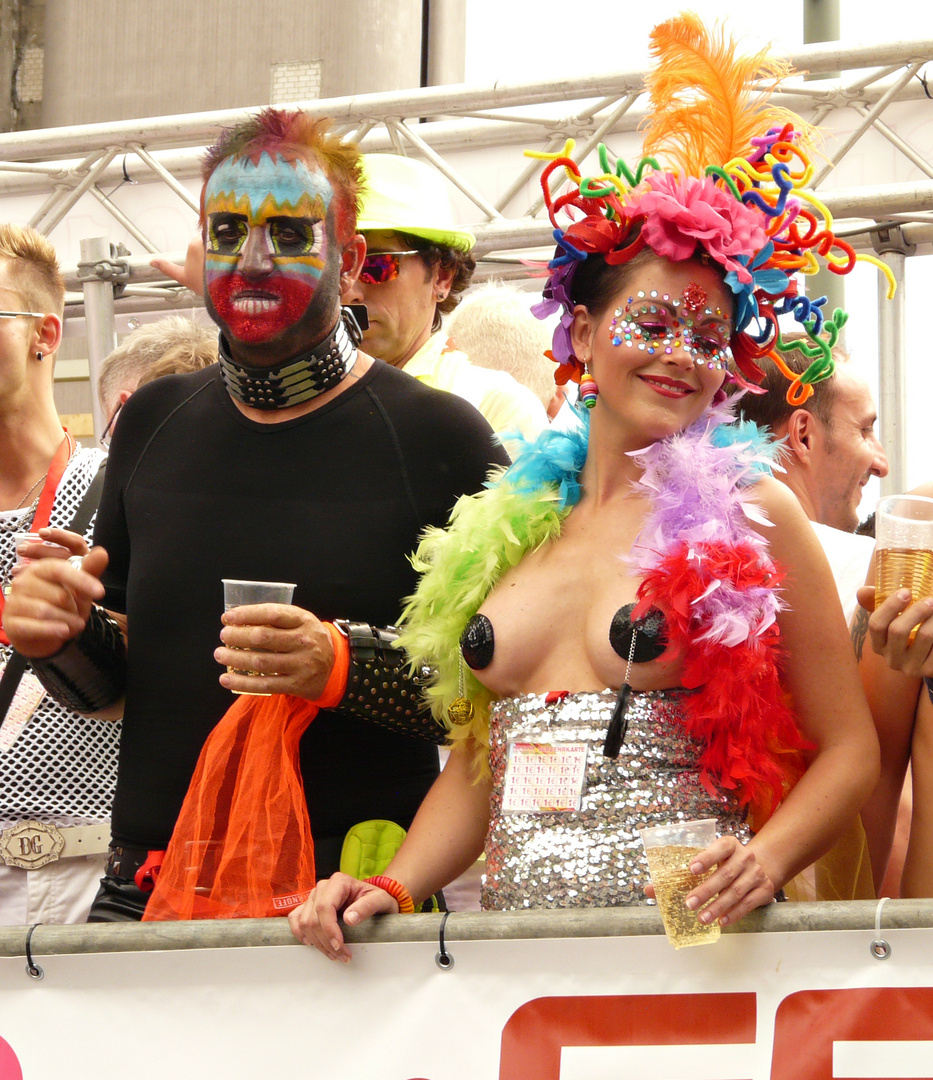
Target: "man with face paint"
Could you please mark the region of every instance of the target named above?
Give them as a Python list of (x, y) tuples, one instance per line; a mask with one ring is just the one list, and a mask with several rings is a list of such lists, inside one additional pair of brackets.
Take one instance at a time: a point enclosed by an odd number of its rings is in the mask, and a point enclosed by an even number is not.
[(338, 272), (352, 268), (359, 251), (355, 242), (347, 246), (344, 267), (328, 257), (336, 238), (327, 239), (328, 213), (335, 196), (328, 177), (299, 158), (289, 161), (263, 150), (254, 159), (225, 158), (211, 174), (203, 191), (203, 209), (206, 225), (205, 299), (211, 316), (224, 328), (242, 358), (254, 365), (272, 364), (306, 347), (308, 335), (318, 333), (333, 311), (333, 288)]
[[(97, 716), (126, 702), (110, 863), (90, 920), (139, 919), (160, 852), (165, 850), (203, 743), (238, 692), (294, 695), (314, 702), (328, 682), (336, 657), (330, 623), (349, 640), (350, 668), (345, 695), (334, 709), (322, 709), (301, 740), (300, 762), (320, 877), (336, 869), (346, 830), (364, 819), (387, 818), (407, 827), (435, 775), (441, 728), (409, 706), (416, 689), (400, 671), (391, 627), (416, 580), (407, 557), (425, 527), (442, 524), (459, 495), (479, 489), (490, 466), (506, 461), (483, 418), (462, 399), (430, 389), (359, 351), (360, 327), (338, 298), (359, 272), (366, 246), (355, 230), (360, 171), (357, 149), (326, 133), (328, 123), (270, 109), (223, 135), (204, 160), (205, 303), (220, 329), (218, 367), (147, 384), (127, 401), (115, 439), (92, 552), (79, 569), (57, 559), (38, 562), (21, 576), (5, 610), (11, 641), (35, 661), (48, 688)], [(223, 615), (222, 578), (296, 582), (293, 604), (244, 607)], [(370, 687), (384, 669), (400, 687), (375, 699)], [(126, 619), (126, 650), (116, 629), (108, 611)]]
[[(535, 393), (506, 370), (506, 362), (484, 367), (474, 362), (442, 328), (442, 316), (454, 312), (476, 269), (471, 253), (476, 238), (457, 224), (443, 177), (428, 164), (390, 153), (363, 155), (364, 180), (357, 226), (368, 247), (359, 276), (341, 281), (343, 303), (363, 306), (367, 309), (367, 324), (363, 329), (363, 348), (372, 356), (406, 372), (428, 386), (454, 393), (473, 404), (497, 433), (517, 431), (530, 440), (548, 426), (548, 414)], [(200, 268), (205, 254), (199, 237), (190, 242), (184, 266), (156, 257), (152, 265), (191, 291), (201, 294)], [(544, 371), (549, 365), (543, 354), (536, 358)]]

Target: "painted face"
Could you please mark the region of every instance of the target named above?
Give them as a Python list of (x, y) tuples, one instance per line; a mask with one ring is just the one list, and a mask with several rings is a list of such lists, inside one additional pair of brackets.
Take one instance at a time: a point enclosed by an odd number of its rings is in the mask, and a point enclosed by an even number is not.
[(286, 161), (263, 152), (255, 164), (249, 159), (227, 159), (212, 174), (205, 189), (206, 245), (205, 278), (207, 295), (215, 317), (231, 339), (251, 346), (278, 340), (302, 320), (320, 288), (330, 260), (338, 256), (328, 238), (327, 222), (333, 191), (325, 175), (300, 160)]
[(626, 282), (598, 318), (581, 306), (576, 314), (573, 335), (576, 355), (586, 361), (599, 390), (592, 420), (617, 429), (622, 441), (637, 448), (686, 428), (705, 411), (723, 382), (732, 328), (729, 293), (717, 270), (696, 261), (674, 262), (657, 258), (630, 271)]
[(681, 349), (694, 359), (694, 364), (721, 371), (732, 357), (729, 345), (731, 327), (727, 313), (717, 307), (708, 307), (706, 290), (700, 285), (691, 280), (679, 296), (654, 290), (640, 290), (628, 296), (625, 304), (616, 308), (609, 328), (612, 345), (639, 349), (649, 355), (672, 355), (675, 349)]

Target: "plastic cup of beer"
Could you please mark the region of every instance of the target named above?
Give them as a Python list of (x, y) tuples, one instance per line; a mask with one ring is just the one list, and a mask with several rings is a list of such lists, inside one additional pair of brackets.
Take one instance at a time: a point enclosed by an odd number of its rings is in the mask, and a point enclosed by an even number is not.
[[(222, 579), (224, 591), (224, 611), (227, 612), (236, 607), (268, 603), (291, 604), (295, 587), (294, 583), (271, 582), (236, 579)], [(265, 674), (257, 671), (227, 667), (228, 673), (251, 676)], [(251, 693), (247, 691), (232, 691), (236, 693)], [(254, 696), (272, 696), (267, 693)]]
[(933, 595), (933, 499), (910, 495), (897, 495), (884, 498), (878, 502), (875, 521), (876, 553), (875, 607), (879, 605), (893, 593), (902, 588), (910, 590), (912, 603)]
[(679, 822), (638, 830), (646, 853), (650, 877), (662, 916), (667, 937), (675, 949), (712, 943), (720, 937), (719, 923), (703, 924), (696, 918), (703, 908), (692, 911), (685, 906), (686, 898), (700, 882), (710, 876), (715, 867), (700, 875), (691, 874), (689, 867), (699, 853), (709, 847), (716, 839), (717, 819), (704, 819), (692, 821)]

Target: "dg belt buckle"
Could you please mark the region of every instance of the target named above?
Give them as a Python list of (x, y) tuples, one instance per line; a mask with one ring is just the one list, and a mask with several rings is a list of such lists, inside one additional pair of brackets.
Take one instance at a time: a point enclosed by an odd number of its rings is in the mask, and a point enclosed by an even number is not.
[(54, 825), (31, 820), (19, 822), (0, 833), (0, 858), (6, 865), (31, 870), (39, 869), (57, 860), (64, 849), (65, 841), (61, 831)]

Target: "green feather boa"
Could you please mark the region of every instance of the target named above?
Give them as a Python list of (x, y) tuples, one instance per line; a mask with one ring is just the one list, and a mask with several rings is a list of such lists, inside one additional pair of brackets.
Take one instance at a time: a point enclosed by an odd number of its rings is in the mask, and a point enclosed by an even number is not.
[[(502, 480), (504, 469), (490, 479), (491, 486), (475, 496), (464, 496), (458, 501), (447, 529), (433, 528), (426, 531), (412, 562), (422, 575), (417, 593), (408, 599), (403, 611), (401, 644), (407, 651), (414, 671), (426, 665), (436, 674), (426, 692), (435, 718), (449, 728), (452, 741), (473, 735), (485, 749), (489, 738), (489, 706), (495, 696), (479, 682), (468, 667), (460, 662), (459, 641), (466, 625), (504, 574), (527, 554), (558, 535), (571, 507), (563, 505), (556, 485), (550, 484), (530, 493)], [(453, 700), (461, 696), (471, 700), (475, 711), (472, 725), (451, 727), (446, 712)]]

